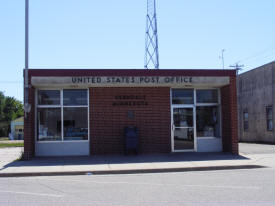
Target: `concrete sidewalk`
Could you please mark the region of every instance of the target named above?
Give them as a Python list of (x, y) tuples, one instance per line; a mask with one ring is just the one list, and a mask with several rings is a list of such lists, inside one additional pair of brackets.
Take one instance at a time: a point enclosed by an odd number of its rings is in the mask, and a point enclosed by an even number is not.
[(7, 148), (0, 148), (0, 173), (2, 168), (3, 169), (4, 166), (9, 164), (19, 158), (20, 158), (21, 155), (24, 149), (21, 147), (11, 147)]
[(271, 165), (275, 167), (275, 154), (253, 155), (234, 155), (226, 153), (176, 153), (172, 154), (164, 154), (128, 156), (119, 155), (105, 156), (77, 157), (63, 157), (41, 158), (34, 158), (28, 161), (15, 161), (5, 165), (0, 170), (0, 177), (32, 176), (68, 175), (97, 174), (116, 174), (139, 173), (168, 172), (198, 171), (209, 170), (234, 169), (240, 169), (259, 168), (266, 167)]

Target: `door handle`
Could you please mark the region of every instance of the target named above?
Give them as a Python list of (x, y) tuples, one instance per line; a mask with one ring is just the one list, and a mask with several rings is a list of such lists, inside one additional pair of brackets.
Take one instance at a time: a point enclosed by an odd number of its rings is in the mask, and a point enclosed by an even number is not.
[(176, 125), (172, 124), (172, 130), (175, 130), (175, 126)]

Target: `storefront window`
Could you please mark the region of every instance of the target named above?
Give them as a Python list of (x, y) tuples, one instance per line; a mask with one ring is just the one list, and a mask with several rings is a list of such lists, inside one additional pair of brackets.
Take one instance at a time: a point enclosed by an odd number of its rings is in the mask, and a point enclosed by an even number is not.
[(87, 90), (78, 90), (68, 89), (63, 91), (63, 105), (87, 105)]
[(219, 117), (218, 106), (198, 106), (196, 109), (196, 116), (197, 132), (197, 136), (200, 137), (220, 137), (220, 130)]
[(196, 149), (196, 138), (209, 138), (207, 139), (221, 138), (221, 127), (220, 106), (219, 89), (172, 89), (172, 106), (173, 118), (172, 123), (173, 149), (178, 151), (183, 150), (192, 150)]
[(220, 120), (219, 107), (218, 90), (214, 89), (199, 89), (201, 90), (196, 90), (196, 102), (197, 100), (196, 114), (197, 136), (200, 137), (220, 137)]
[(79, 89), (74, 90), (70, 89), (66, 90), (38, 90), (38, 104), (37, 108), (38, 128), (38, 133), (37, 137), (38, 141), (67, 141), (84, 140), (88, 140), (88, 99), (87, 90)]
[(38, 140), (41, 141), (60, 141), (61, 139), (61, 109), (59, 108), (38, 108), (37, 114), (38, 116)]
[(58, 90), (39, 90), (38, 93), (38, 104), (41, 105), (60, 105), (60, 91)]
[(197, 94), (196, 92), (197, 98), (197, 103), (218, 103), (218, 90), (211, 89), (213, 90), (197, 90)]
[(87, 117), (87, 108), (83, 107), (84, 108), (79, 107), (81, 108), (64, 108), (63, 112), (64, 136), (64, 140), (88, 140), (88, 125), (87, 118), (83, 118), (83, 117)]
[(172, 90), (172, 104), (194, 104), (194, 94), (193, 89), (176, 89)]

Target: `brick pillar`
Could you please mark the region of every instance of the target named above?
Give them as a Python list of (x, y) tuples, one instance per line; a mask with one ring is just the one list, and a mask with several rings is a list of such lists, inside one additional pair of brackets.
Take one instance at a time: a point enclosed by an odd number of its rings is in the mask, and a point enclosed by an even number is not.
[(238, 154), (238, 122), (237, 107), (236, 80), (236, 76), (232, 77), (230, 77), (230, 84), (221, 88), (221, 92), (222, 114), (222, 129), (223, 147), (223, 151), (226, 152), (230, 152), (234, 154)]
[(34, 120), (35, 114), (35, 90), (32, 86), (30, 89), (29, 87), (29, 92), (28, 101), (31, 106), (31, 110), (30, 111), (27, 115), (27, 117), (25, 113), (24, 120), (24, 159), (28, 159), (34, 156), (35, 144), (34, 146), (35, 130), (35, 118)]

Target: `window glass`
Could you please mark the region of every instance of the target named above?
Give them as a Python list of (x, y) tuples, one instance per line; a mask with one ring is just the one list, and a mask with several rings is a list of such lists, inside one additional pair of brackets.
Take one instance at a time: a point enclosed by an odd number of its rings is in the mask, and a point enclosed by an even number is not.
[(60, 105), (60, 91), (58, 90), (39, 90), (38, 93), (38, 104), (41, 105)]
[(64, 118), (63, 122), (64, 128), (64, 140), (88, 140), (88, 117), (87, 108), (85, 107), (79, 107), (75, 108), (67, 107), (69, 108), (64, 107), (63, 112)]
[(188, 149), (193, 150), (194, 148), (194, 128), (175, 128), (174, 133), (174, 149), (177, 150), (186, 150)]
[(247, 131), (249, 127), (248, 122), (248, 112), (244, 111), (246, 112), (243, 112), (243, 123), (244, 131)]
[(193, 127), (193, 108), (174, 108), (173, 112), (173, 116), (174, 126), (177, 127)]
[[(38, 121), (37, 122), (38, 126), (37, 137), (38, 141), (57, 141), (80, 140), (88, 140), (88, 99), (87, 90), (81, 89), (68, 89), (63, 91), (62, 99), (63, 105), (60, 105), (61, 94), (60, 90), (42, 90), (38, 91), (38, 100), (37, 117)], [(52, 105), (59, 108), (51, 108), (50, 105)], [(43, 108), (40, 106), (43, 105)], [(63, 113), (63, 117), (61, 116)]]
[(197, 102), (200, 103), (218, 103), (218, 90), (211, 89), (213, 90), (199, 90), (195, 91), (198, 93), (196, 93), (197, 97)]
[(272, 112), (273, 114), (272, 107), (273, 106), (268, 106), (270, 107), (266, 107), (266, 111), (267, 123), (267, 129), (268, 131), (272, 131), (273, 129), (273, 116)]
[(176, 90), (172, 90), (172, 104), (194, 104), (194, 97), (193, 90), (191, 89), (174, 89)]
[(267, 125), (267, 129), (268, 131), (272, 131), (273, 129), (273, 121), (272, 120), (268, 120)]
[(208, 107), (202, 106), (200, 106), (196, 108), (196, 116), (197, 132), (197, 136), (200, 137), (220, 137), (220, 130), (219, 117), (219, 113), (218, 106), (206, 106)]
[(60, 141), (61, 139), (61, 109), (59, 108), (38, 108), (38, 113), (37, 111), (38, 119), (38, 140), (41, 141)]
[(66, 90), (63, 90), (63, 103), (64, 107), (66, 104), (67, 106), (72, 105), (87, 105), (87, 90), (77, 90), (70, 89)]

